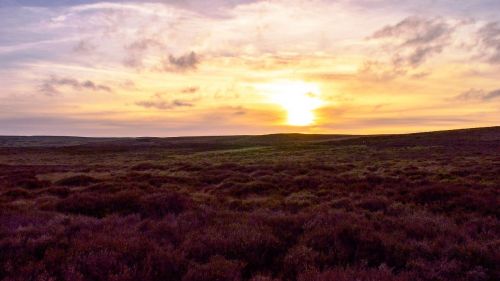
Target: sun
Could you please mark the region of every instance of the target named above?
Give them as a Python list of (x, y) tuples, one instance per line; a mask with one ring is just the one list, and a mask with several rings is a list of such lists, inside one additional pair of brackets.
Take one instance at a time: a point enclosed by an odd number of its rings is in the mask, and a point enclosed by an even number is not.
[(310, 83), (302, 81), (297, 81), (282, 80), (258, 86), (259, 90), (268, 95), (270, 101), (280, 106), (287, 111), (287, 124), (293, 126), (310, 126), (316, 122), (315, 110), (321, 106), (323, 102), (320, 96), (320, 89), (318, 85), (314, 83)]

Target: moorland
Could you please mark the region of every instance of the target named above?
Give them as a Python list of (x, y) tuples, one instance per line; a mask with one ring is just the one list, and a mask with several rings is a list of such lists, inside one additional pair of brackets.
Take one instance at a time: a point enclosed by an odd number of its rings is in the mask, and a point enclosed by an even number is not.
[(500, 127), (472, 129), (400, 135), (359, 136), (282, 134), (259, 136), (152, 138), (5, 137), (0, 137), (0, 280), (116, 280), (155, 280), (210, 281), (223, 280), (376, 281), (443, 280), (500, 281), (500, 223), (499, 219), (500, 163)]

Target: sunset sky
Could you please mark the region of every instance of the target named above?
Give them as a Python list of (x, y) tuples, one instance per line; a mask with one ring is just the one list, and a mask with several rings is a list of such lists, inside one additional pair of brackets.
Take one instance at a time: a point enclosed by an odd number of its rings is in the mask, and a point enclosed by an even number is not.
[(201, 0), (127, 1), (41, 0), (0, 0), (0, 135), (155, 136), (259, 134), (292, 132), (355, 134), (398, 133), (500, 125), (500, 0), (322, 0), (303, 1)]

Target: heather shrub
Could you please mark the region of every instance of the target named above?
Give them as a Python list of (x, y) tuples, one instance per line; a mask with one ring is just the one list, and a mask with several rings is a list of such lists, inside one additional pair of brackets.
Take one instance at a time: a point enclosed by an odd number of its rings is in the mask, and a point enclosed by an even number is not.
[(29, 189), (40, 189), (45, 187), (49, 185), (50, 183), (47, 181), (41, 181), (35, 178), (27, 178), (29, 179), (24, 179), (17, 182), (16, 185), (22, 188)]
[(58, 197), (66, 198), (71, 193), (70, 189), (69, 189), (65, 187), (51, 187), (46, 190), (46, 193), (53, 195), (60, 196)]
[(105, 182), (98, 182), (100, 183), (93, 184), (88, 186), (83, 189), (83, 192), (107, 193), (112, 193), (129, 188), (131, 188), (125, 183), (120, 183), (122, 184), (114, 183), (116, 184)]
[(437, 186), (431, 186), (427, 187), (422, 187), (417, 189), (414, 193), (414, 197), (416, 202), (422, 204), (434, 203), (434, 202), (447, 200), (457, 195), (455, 191), (449, 187)]
[(362, 199), (358, 204), (357, 202), (356, 206), (373, 212), (378, 211), (384, 211), (390, 205), (389, 201), (385, 198), (381, 197), (371, 197), (373, 198), (368, 198)]
[[(210, 138), (197, 144), (185, 143), (184, 137), (175, 141), (150, 139), (146, 144), (138, 145), (135, 140), (123, 140), (118, 147), (97, 145), (67, 148), (0, 148), (0, 162), (16, 163), (31, 160), (37, 164), (15, 165), (0, 165), (0, 280), (59, 280), (82, 281), (107, 280), (183, 280), (320, 281), (324, 280), (375, 281), (500, 281), (499, 261), (500, 233), (498, 198), (499, 177), (498, 135), (491, 143), (483, 143), (481, 138), (471, 137), (468, 145), (446, 138), (438, 144), (431, 140), (423, 147), (422, 141), (394, 136), (375, 138), (358, 137), (351, 139), (295, 144), (274, 144), (264, 147), (223, 151), (207, 151), (230, 147), (226, 138), (211, 143)], [(61, 173), (77, 176), (62, 183), (41, 181)], [(96, 181), (90, 173), (106, 173), (106, 177)]]
[(253, 214), (252, 218), (258, 221), (262, 221), (265, 225), (269, 227), (272, 233), (280, 242), (280, 253), (284, 253), (296, 243), (303, 231), (303, 227), (304, 223), (308, 218), (308, 216), (303, 214), (288, 214), (281, 212), (268, 212), (258, 211)]
[(78, 254), (78, 255), (71, 260), (69, 264), (74, 266), (73, 272), (78, 273), (77, 276), (82, 276), (84, 280), (89, 280), (103, 281), (110, 280), (131, 281), (136, 280), (137, 273), (137, 269), (128, 265), (126, 261), (126, 253), (117, 250), (105, 249), (99, 249), (98, 245), (96, 250)]
[(331, 205), (332, 207), (338, 209), (343, 209), (350, 210), (353, 208), (353, 204), (351, 199), (349, 198), (342, 198), (331, 201)]
[(249, 280), (252, 281), (277, 281), (280, 279), (273, 279), (272, 277), (264, 275), (259, 274), (257, 275), (256, 275)]
[(103, 217), (110, 214), (115, 213), (129, 214), (139, 212), (141, 205), (140, 199), (139, 201), (140, 194), (134, 191), (124, 191), (114, 194), (96, 194), (88, 193), (74, 194), (60, 201), (56, 205), (56, 211), (64, 212), (99, 217)]
[(251, 194), (265, 194), (272, 190), (277, 188), (276, 186), (265, 182), (259, 181), (252, 181), (245, 183), (235, 184), (230, 188), (228, 194), (231, 195), (239, 197)]
[(318, 259), (319, 255), (316, 251), (308, 247), (301, 245), (295, 247), (290, 249), (285, 256), (283, 262), (283, 271), (284, 275), (288, 277), (293, 279), (299, 273), (312, 270), (317, 268)]
[(191, 180), (184, 178), (174, 176), (162, 175), (156, 175), (148, 173), (140, 173), (135, 172), (131, 173), (128, 173), (121, 178), (121, 182), (136, 183), (137, 185), (141, 185), (145, 187), (150, 186), (156, 187), (158, 188), (163, 186), (167, 184), (187, 184), (191, 182)]
[(200, 261), (205, 261), (210, 257), (216, 255), (223, 256), (228, 259), (238, 259), (246, 263), (245, 271), (252, 272), (255, 270), (264, 269), (274, 263), (273, 259), (280, 255), (280, 241), (275, 237), (270, 229), (264, 226), (258, 225), (253, 225), (250, 223), (235, 223), (227, 220), (223, 225), (210, 226), (195, 232), (187, 237), (182, 246), (189, 258)]
[(300, 190), (301, 189), (313, 189), (317, 187), (320, 183), (320, 181), (314, 177), (310, 175), (301, 175), (299, 176), (295, 176), (293, 179), (293, 183), (296, 188)]
[(302, 238), (305, 244), (319, 253), (318, 262), (327, 266), (337, 266), (356, 265), (362, 262), (377, 266), (385, 262), (387, 255), (387, 250), (382, 239), (373, 228), (370, 222), (362, 222), (360, 218), (341, 214), (329, 215), (316, 221), (312, 221), (305, 232)]
[(3, 192), (1, 196), (4, 197), (8, 197), (12, 199), (24, 198), (28, 198), (31, 197), (31, 193), (28, 191), (24, 189), (19, 188), (15, 188), (7, 191)]
[(242, 280), (241, 275), (241, 271), (244, 265), (240, 262), (235, 260), (228, 260), (221, 256), (213, 256), (207, 263), (201, 264), (192, 264), (183, 278), (182, 281), (238, 281)]
[(231, 170), (221, 169), (213, 169), (207, 173), (203, 173), (199, 175), (198, 182), (208, 185), (217, 184), (219, 184), (224, 181), (224, 180), (233, 176), (233, 172)]
[(61, 179), (55, 182), (56, 185), (67, 186), (86, 186), (95, 183), (99, 182), (99, 180), (90, 176), (84, 175), (74, 175), (76, 176), (72, 176)]
[(365, 179), (366, 179), (366, 182), (371, 186), (376, 186), (382, 184), (384, 182), (384, 178), (380, 176), (373, 174), (368, 174)]
[(320, 272), (315, 270), (313, 271), (306, 272), (300, 275), (297, 280), (300, 281), (354, 281), (352, 280), (361, 281), (408, 281), (412, 279), (404, 275), (399, 276), (392, 273), (391, 271), (384, 267), (382, 267), (378, 269), (349, 269), (351, 268), (345, 269), (339, 268), (327, 270)]
[(181, 280), (187, 268), (187, 262), (182, 254), (170, 247), (162, 246), (164, 247), (158, 247), (154, 245), (146, 255), (144, 262), (144, 266), (141, 270), (142, 272), (142, 276), (141, 280)]
[(191, 207), (192, 203), (190, 198), (188, 196), (172, 191), (167, 191), (169, 192), (155, 193), (145, 196), (141, 199), (140, 208), (140, 212), (145, 216), (158, 217), (162, 217), (169, 213), (178, 214)]
[(138, 171), (157, 170), (162, 170), (166, 168), (165, 166), (147, 162), (145, 163), (140, 163), (133, 166), (130, 169), (134, 171)]
[(293, 193), (287, 196), (284, 201), (284, 207), (294, 213), (297, 212), (302, 209), (308, 207), (312, 205), (318, 201), (318, 198), (312, 194), (308, 192), (304, 191), (300, 192)]
[(160, 244), (171, 244), (177, 246), (184, 238), (185, 233), (181, 232), (179, 226), (179, 222), (178, 217), (170, 213), (161, 219), (152, 218), (154, 219), (143, 220), (139, 227), (139, 229), (144, 235)]

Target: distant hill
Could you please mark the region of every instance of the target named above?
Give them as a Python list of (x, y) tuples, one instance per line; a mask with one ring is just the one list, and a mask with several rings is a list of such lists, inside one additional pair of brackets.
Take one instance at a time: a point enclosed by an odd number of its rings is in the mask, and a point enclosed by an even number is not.
[(313, 143), (326, 145), (331, 144), (339, 145), (346, 144), (372, 144), (406, 146), (421, 144), (432, 145), (456, 143), (478, 142), (493, 143), (500, 140), (500, 126), (494, 127), (453, 130), (406, 134), (374, 135), (352, 135), (330, 134), (280, 134), (258, 135), (176, 137), (168, 137), (164, 138), (154, 137), (120, 138), (103, 138), (56, 136), (0, 136), (0, 147), (52, 147), (75, 146), (112, 146), (116, 147), (125, 146), (146, 146), (173, 147), (177, 148), (182, 147), (205, 146), (230, 147), (265, 146), (307, 143)]

